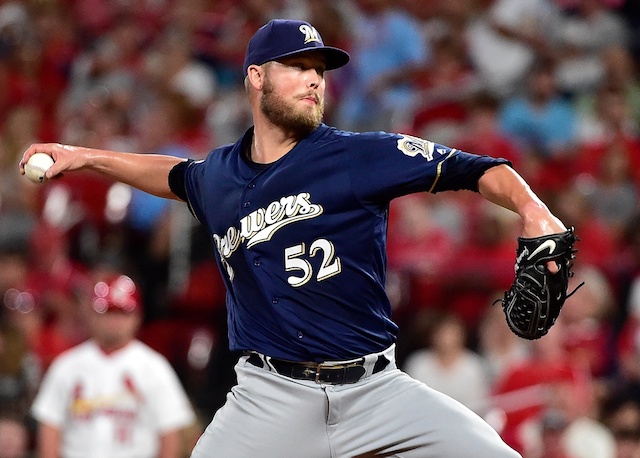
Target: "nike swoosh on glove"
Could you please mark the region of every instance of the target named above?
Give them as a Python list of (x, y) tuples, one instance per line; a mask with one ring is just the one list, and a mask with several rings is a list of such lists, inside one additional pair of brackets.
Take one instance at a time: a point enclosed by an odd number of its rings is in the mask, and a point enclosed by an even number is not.
[[(568, 281), (575, 274), (571, 270), (577, 251), (573, 246), (578, 239), (573, 227), (565, 232), (532, 238), (519, 237), (516, 252), (515, 277), (510, 289), (504, 293), (504, 297), (493, 303), (501, 302), (509, 327), (516, 335), (529, 340), (537, 339), (545, 335), (556, 321), (565, 302), (584, 282), (580, 283), (572, 292), (568, 293)], [(552, 261), (558, 265), (559, 271), (552, 274), (547, 267), (547, 263)]]

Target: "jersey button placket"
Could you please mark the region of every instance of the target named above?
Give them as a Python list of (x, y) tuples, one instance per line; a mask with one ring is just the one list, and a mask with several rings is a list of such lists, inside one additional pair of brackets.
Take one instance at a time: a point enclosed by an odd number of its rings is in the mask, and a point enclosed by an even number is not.
[(242, 207), (246, 209), (250, 207), (251, 205), (250, 195), (248, 191), (256, 188), (256, 184), (252, 182), (246, 185), (245, 191), (243, 194), (243, 199), (248, 199), (243, 201)]

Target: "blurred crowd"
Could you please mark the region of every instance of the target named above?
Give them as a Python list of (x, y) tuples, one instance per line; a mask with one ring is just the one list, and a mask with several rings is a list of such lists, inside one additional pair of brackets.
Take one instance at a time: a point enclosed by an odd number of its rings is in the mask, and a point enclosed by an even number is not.
[(0, 457), (26, 457), (34, 442), (30, 405), (47, 368), (55, 356), (88, 338), (79, 291), (94, 271), (109, 266), (130, 272), (142, 288), (145, 316), (139, 338), (166, 356), (175, 368), (204, 427), (234, 381), (232, 367), (237, 356), (227, 350), (224, 293), (210, 242), (183, 204), (163, 200), (88, 173), (74, 173), (38, 186), (18, 175), (18, 160), (31, 142), (57, 142), (123, 151), (170, 154), (200, 159), (217, 145), (234, 141), (251, 123), (242, 80), (242, 63), (247, 41), (257, 28), (275, 16), (309, 20), (327, 43), (350, 51), (352, 63), (327, 75), (326, 123), (348, 130), (385, 130), (417, 136), (465, 151), (507, 158), (560, 219), (579, 234), (575, 281), (587, 284), (569, 298), (556, 325), (546, 338), (531, 342), (516, 338), (508, 329), (500, 305), (493, 305), (512, 281), (519, 217), (470, 193), (417, 194), (394, 200), (389, 215), (388, 289), (400, 328), (398, 362), (413, 376), (463, 402), (488, 420), (525, 458), (639, 458), (640, 449), (640, 0), (134, 0), (18, 0), (0, 2), (0, 363)]

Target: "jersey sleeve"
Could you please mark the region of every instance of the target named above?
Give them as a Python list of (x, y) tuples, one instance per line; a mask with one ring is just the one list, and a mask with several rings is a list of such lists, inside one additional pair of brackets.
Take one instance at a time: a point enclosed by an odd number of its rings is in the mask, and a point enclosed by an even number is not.
[(185, 172), (191, 162), (195, 162), (189, 158), (187, 161), (180, 162), (173, 167), (169, 174), (168, 180), (169, 186), (172, 192), (182, 200), (187, 202), (187, 198), (185, 184)]
[(156, 353), (153, 368), (155, 384), (153, 401), (154, 399), (153, 409), (157, 423), (158, 429), (162, 432), (183, 428), (188, 426), (194, 422), (196, 418), (188, 398), (181, 383), (172, 367), (166, 359), (160, 355)]
[(64, 374), (66, 372), (59, 361), (54, 361), (45, 375), (40, 385), (40, 388), (32, 405), (31, 410), (31, 414), (38, 422), (50, 425), (56, 427), (60, 427), (64, 424), (65, 412), (67, 406), (68, 390)]
[(354, 139), (349, 147), (350, 174), (355, 193), (365, 201), (378, 202), (389, 201), (394, 198), (411, 193), (428, 191), (434, 193), (449, 190), (458, 190), (465, 189), (477, 192), (479, 179), (488, 168), (501, 164), (510, 164), (507, 160), (468, 153), (413, 136), (380, 132), (376, 133), (363, 134)]
[(196, 219), (201, 222), (205, 221), (203, 209), (205, 208), (203, 200), (208, 193), (201, 187), (206, 184), (206, 180), (203, 179), (205, 167), (205, 162), (202, 160), (198, 161), (189, 161), (182, 169), (182, 185), (184, 188), (184, 195), (190, 211)]

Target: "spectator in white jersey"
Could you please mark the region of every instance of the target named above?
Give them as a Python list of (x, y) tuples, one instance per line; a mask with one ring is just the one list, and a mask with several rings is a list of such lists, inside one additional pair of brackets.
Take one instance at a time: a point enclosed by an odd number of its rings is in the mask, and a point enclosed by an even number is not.
[(85, 311), (91, 335), (90, 339), (60, 355), (53, 363), (46, 374), (32, 407), (32, 414), (38, 422), (37, 449), (40, 458), (152, 458), (177, 458), (183, 454), (182, 431), (194, 422), (195, 416), (184, 390), (175, 372), (165, 358), (135, 338), (142, 318), (140, 296), (135, 284), (128, 276), (117, 274), (95, 283)]

